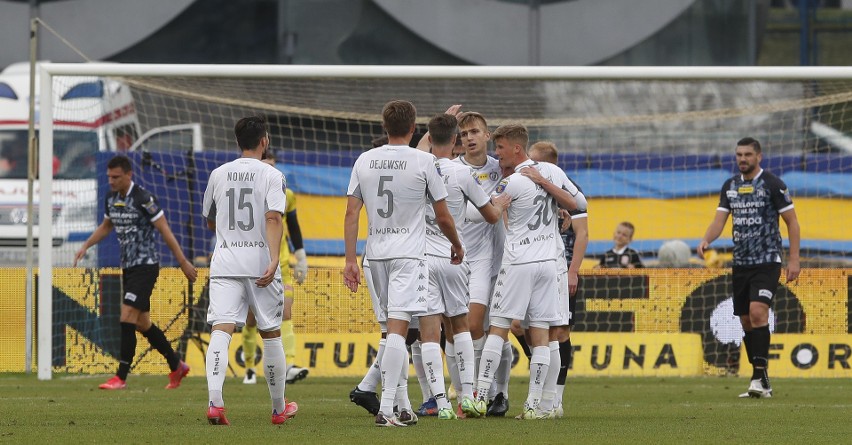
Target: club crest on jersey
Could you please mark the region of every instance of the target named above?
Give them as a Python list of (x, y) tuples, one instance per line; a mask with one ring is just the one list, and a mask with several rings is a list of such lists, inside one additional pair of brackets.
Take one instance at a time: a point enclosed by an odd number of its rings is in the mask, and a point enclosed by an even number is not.
[(441, 175), (441, 171), (439, 163), (436, 160), (435, 165), (436, 169), (439, 176)]
[(501, 192), (502, 194), (505, 189), (508, 183), (508, 179), (504, 179), (500, 181), (495, 189), (495, 193), (500, 194)]
[(750, 194), (754, 193), (754, 186), (752, 185), (743, 185), (738, 188), (738, 193), (743, 194)]
[(500, 177), (499, 173), (495, 171), (488, 174), (489, 179), (492, 181), (497, 181), (499, 178)]
[(148, 202), (142, 204), (142, 207), (150, 214), (155, 214), (159, 212), (159, 208), (153, 198)]

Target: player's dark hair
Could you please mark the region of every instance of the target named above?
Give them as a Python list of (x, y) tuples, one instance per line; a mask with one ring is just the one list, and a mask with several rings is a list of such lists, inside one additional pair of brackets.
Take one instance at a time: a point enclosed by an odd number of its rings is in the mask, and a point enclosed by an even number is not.
[(756, 153), (761, 153), (761, 146), (759, 142), (755, 139), (751, 137), (746, 137), (741, 139), (737, 142), (737, 146), (752, 146)]
[(635, 232), (635, 227), (632, 223), (627, 221), (624, 221), (618, 224), (621, 226), (623, 226), (631, 230), (631, 239)]
[(371, 142), (373, 148), (377, 148), (385, 145), (388, 143), (388, 139), (387, 135), (383, 135), (373, 139)]
[(258, 147), (262, 138), (268, 136), (269, 131), (269, 127), (264, 116), (258, 115), (241, 118), (236, 124), (234, 130), (238, 145), (241, 150), (252, 150)]
[(457, 134), (458, 130), (458, 121), (454, 116), (447, 114), (437, 114), (428, 122), (428, 130), (433, 143), (440, 146), (446, 145), (450, 143), (453, 136)]
[(121, 168), (124, 173), (131, 172), (132, 166), (130, 159), (125, 156), (118, 155), (114, 157), (108, 161), (107, 167), (108, 169)]
[(392, 100), (384, 105), (382, 110), (383, 126), (389, 137), (402, 137), (408, 135), (415, 124), (416, 118), (416, 109), (411, 102), (400, 100)]

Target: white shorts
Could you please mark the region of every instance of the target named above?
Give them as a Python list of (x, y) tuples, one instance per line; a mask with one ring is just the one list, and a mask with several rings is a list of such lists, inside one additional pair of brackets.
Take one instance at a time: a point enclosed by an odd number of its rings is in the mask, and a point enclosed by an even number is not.
[(367, 288), (371, 298), (372, 306), (377, 322), (381, 325), (387, 322), (386, 310), (383, 310), (374, 287), (373, 280), (368, 260), (364, 258), (362, 263), (362, 267)]
[(373, 286), (380, 308), (386, 318), (389, 312), (406, 312), (413, 316), (419, 316), (425, 314), (427, 307), (428, 285), (428, 267), (425, 259), (393, 259), (389, 260), (369, 260), (369, 269), (372, 279)]
[(207, 316), (207, 324), (214, 325), (225, 323), (233, 323), (238, 327), (244, 327), (249, 307), (255, 316), (258, 329), (262, 331), (269, 331), (281, 328), (283, 313), (283, 285), (280, 278), (274, 279), (271, 284), (264, 288), (260, 288), (255, 284), (256, 278), (244, 277), (211, 277), (209, 292), (210, 298)]
[(466, 261), (459, 265), (450, 264), (450, 259), (436, 256), (426, 256), (429, 269), (429, 293), (427, 315), (443, 314), (449, 317), (453, 317), (468, 313), (469, 296), (468, 291), (468, 284), (470, 269)]
[(469, 276), (469, 303), (477, 303), (487, 307), (490, 302), (493, 289), (492, 270), (492, 259), (482, 259), (480, 260), (473, 260), (468, 263), (470, 271)]
[(555, 324), (551, 324), (554, 326), (566, 326), (571, 324), (571, 320), (573, 315), (570, 309), (569, 298), (570, 300), (568, 277), (567, 266), (559, 270), (556, 275), (556, 279), (559, 297), (559, 301), (562, 318)]
[(523, 320), (527, 322), (540, 322), (553, 323), (562, 319), (556, 283), (556, 270), (555, 261), (551, 260), (518, 265), (504, 264), (499, 272), (490, 308), (492, 317), (500, 317), (512, 320)]

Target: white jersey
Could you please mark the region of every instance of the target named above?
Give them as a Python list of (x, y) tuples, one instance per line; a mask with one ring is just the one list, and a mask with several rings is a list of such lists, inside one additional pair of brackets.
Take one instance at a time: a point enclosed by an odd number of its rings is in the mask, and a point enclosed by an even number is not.
[[(461, 235), (466, 241), (465, 258), (469, 261), (494, 258), (494, 251), (493, 243), (495, 226), (483, 221), (476, 222), (466, 219), (461, 228)], [(486, 194), (491, 194), (497, 186), (502, 176), (499, 162), (491, 156), (486, 156), (486, 163), (482, 166), (475, 166), (468, 163), (462, 155), (453, 161), (472, 169)]]
[[(523, 264), (540, 261), (553, 260), (558, 247), (555, 242), (560, 241), (558, 234), (558, 217), (556, 200), (541, 187), (519, 173), (522, 169), (535, 166), (545, 179), (567, 191), (579, 201), (580, 191), (558, 166), (547, 163), (536, 163), (528, 159), (515, 167), (515, 173), (503, 179), (494, 192), (509, 194), (512, 198), (508, 213), (508, 225), (503, 255), (503, 264)], [(585, 206), (585, 198), (581, 204)]]
[[(453, 217), (457, 227), (461, 227), (464, 221), (468, 201), (478, 208), (487, 204), (490, 198), (482, 188), (471, 168), (452, 161), (446, 158), (442, 158), (437, 161), (448, 194), (446, 200), (449, 211)], [(430, 255), (449, 258), (450, 254), (451, 244), (436, 223), (434, 209), (430, 206), (426, 207), (426, 232), (427, 254)], [(461, 236), (463, 243), (465, 237)]]
[[(202, 214), (206, 219), (216, 221), (216, 242), (211, 264), (210, 277), (260, 277), (270, 264), (270, 253), (266, 235), (266, 212), (273, 210), (285, 215), (286, 207), (286, 181), (282, 173), (274, 167), (254, 158), (240, 158), (217, 168), (211, 172), (206, 190), (204, 194)], [(280, 278), (280, 270), (275, 275)]]
[(434, 155), (404, 145), (387, 145), (362, 153), (354, 163), (347, 194), (363, 201), (367, 211), (368, 233), (365, 256), (368, 260), (386, 260), (404, 258), (424, 259), (425, 251), (425, 208), (432, 202), (446, 199), (447, 193), (439, 172), (437, 160)]
[[(552, 183), (567, 191), (574, 197), (577, 202), (577, 209), (571, 212), (572, 219), (587, 218), (587, 200), (577, 184), (573, 182), (561, 168), (554, 164), (546, 162), (533, 162), (532, 166), (534, 166), (545, 178), (549, 178)], [(558, 268), (565, 264), (565, 245), (560, 232), (560, 228), (557, 222), (556, 231), (556, 250), (555, 257), (558, 262)], [(528, 163), (522, 163), (519, 167)]]

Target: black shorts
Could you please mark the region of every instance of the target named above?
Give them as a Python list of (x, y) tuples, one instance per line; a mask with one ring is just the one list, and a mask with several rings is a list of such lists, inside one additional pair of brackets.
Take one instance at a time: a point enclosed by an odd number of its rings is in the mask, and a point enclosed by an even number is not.
[(122, 302), (143, 312), (149, 312), (151, 295), (159, 274), (159, 264), (152, 265), (143, 265), (135, 266), (122, 270), (122, 286), (124, 294)]
[(781, 267), (780, 263), (768, 263), (754, 266), (733, 266), (732, 273), (734, 316), (749, 315), (750, 302), (754, 301), (764, 303), (772, 308), (772, 300), (776, 293), (780, 277)]

